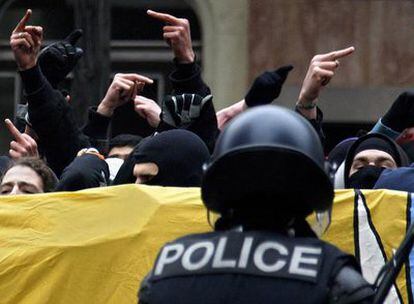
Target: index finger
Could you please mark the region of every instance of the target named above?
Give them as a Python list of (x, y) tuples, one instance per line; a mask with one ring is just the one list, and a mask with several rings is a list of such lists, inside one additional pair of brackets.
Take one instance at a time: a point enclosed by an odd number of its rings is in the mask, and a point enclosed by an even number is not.
[(172, 24), (176, 24), (179, 23), (179, 19), (169, 14), (161, 13), (150, 10), (147, 10), (147, 14), (152, 17), (161, 21)]
[(148, 84), (152, 84), (153, 82), (153, 80), (147, 77), (137, 74), (124, 74), (123, 77), (130, 80), (139, 82), (143, 82)]
[(30, 9), (29, 8), (26, 12), (26, 13), (22, 19), (19, 22), (16, 27), (13, 31), (13, 33), (20, 32), (24, 31), (26, 24), (32, 14), (32, 10)]
[(321, 59), (324, 60), (336, 60), (347, 56), (351, 54), (355, 51), (355, 49), (352, 45), (352, 47), (350, 47), (336, 51), (331, 52), (327, 54), (321, 56)]
[(10, 119), (5, 119), (5, 123), (10, 133), (14, 138), (15, 140), (19, 142), (23, 141), (23, 137), (19, 130), (17, 129), (11, 121)]

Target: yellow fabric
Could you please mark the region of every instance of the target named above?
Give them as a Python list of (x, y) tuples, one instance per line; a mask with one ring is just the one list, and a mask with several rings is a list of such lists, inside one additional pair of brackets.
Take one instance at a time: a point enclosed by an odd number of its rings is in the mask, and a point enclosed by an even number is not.
[[(358, 199), (354, 190), (336, 190), (334, 206), (332, 212), (332, 223), (328, 230), (321, 238), (334, 244), (341, 249), (351, 254), (357, 254), (355, 249), (358, 238), (362, 238), (362, 234), (374, 234), (373, 229), (379, 239), (373, 241), (384, 249), (388, 261), (392, 256), (393, 250), (397, 249), (404, 238), (407, 228), (407, 217), (410, 217), (410, 213), (407, 193), (387, 190), (366, 190), (361, 193), (366, 202), (368, 209), (368, 215), (372, 222), (373, 227), (357, 228), (357, 223), (355, 223), (356, 201)], [(397, 280), (398, 291), (404, 303), (408, 303), (408, 294), (405, 267), (403, 267)], [(360, 240), (360, 247), (369, 255), (377, 255), (380, 254), (371, 248), (376, 246), (370, 246), (366, 243)], [(368, 267), (364, 263), (361, 268)], [(354, 235), (358, 233), (359, 236)]]
[(128, 185), (122, 186), (89, 190), (71, 193), (60, 193), (26, 196), (2, 197), (0, 201), (0, 303), (89, 303), (137, 303), (137, 293), (140, 281), (152, 266), (157, 252), (162, 244), (177, 237), (190, 232), (202, 232), (210, 229), (206, 220), (206, 212), (199, 200), (199, 188), (187, 189)]
[[(0, 197), (0, 303), (88, 303), (137, 303), (137, 293), (140, 282), (152, 266), (159, 248), (166, 242), (186, 234), (203, 232), (211, 230), (207, 222), (207, 214), (200, 200), (200, 190), (196, 188), (172, 188), (125, 185), (114, 187), (94, 189), (70, 193), (59, 193), (9, 197)], [(383, 244), (387, 257), (391, 257), (391, 250), (399, 245), (407, 228), (407, 194), (402, 192), (382, 191), (368, 191), (364, 193), (372, 220)], [(355, 191), (337, 191), (332, 223), (324, 238), (350, 253), (354, 253), (354, 223)], [(405, 272), (399, 277), (398, 288), (402, 296), (407, 299)]]

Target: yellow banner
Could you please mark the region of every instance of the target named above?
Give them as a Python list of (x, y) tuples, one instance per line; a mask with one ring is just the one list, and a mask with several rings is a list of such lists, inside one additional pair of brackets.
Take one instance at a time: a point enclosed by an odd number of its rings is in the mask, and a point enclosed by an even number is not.
[[(88, 303), (137, 303), (137, 293), (140, 282), (152, 266), (158, 251), (164, 243), (186, 234), (204, 232), (212, 229), (207, 222), (207, 213), (201, 202), (199, 188), (172, 188), (125, 185), (115, 187), (92, 189), (78, 192), (6, 197), (0, 197), (0, 303)], [(407, 193), (388, 191), (368, 191), (361, 193), (349, 190), (337, 192), (332, 215), (332, 223), (324, 238), (346, 251), (356, 255), (363, 265), (364, 276), (370, 280), (399, 245), (411, 220), (411, 198)], [(408, 264), (401, 275), (390, 299), (406, 303), (411, 291), (411, 273)]]

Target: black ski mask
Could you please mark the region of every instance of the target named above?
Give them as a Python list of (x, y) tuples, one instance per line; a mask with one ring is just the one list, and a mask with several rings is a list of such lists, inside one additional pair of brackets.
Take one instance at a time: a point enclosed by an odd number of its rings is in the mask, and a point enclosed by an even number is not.
[(129, 157), (121, 167), (113, 183), (115, 185), (130, 183), (134, 183), (136, 179), (133, 174), (134, 164), (147, 163), (155, 163), (159, 170), (157, 175), (145, 184), (151, 185), (185, 187), (197, 187), (201, 185), (202, 169), (202, 165), (209, 159), (209, 153), (207, 148), (203, 141), (196, 135), (190, 131), (176, 129), (160, 133), (153, 137), (146, 138), (137, 145)]
[(370, 165), (364, 167), (350, 176), (348, 180), (348, 184), (349, 188), (364, 189), (372, 189), (379, 178), (382, 172), (385, 168), (383, 167), (378, 167)]

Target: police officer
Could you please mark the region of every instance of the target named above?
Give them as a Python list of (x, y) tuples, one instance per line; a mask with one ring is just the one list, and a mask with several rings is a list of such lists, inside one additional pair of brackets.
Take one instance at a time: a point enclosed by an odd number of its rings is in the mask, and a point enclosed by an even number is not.
[(186, 236), (167, 244), (161, 249), (154, 267), (142, 283), (139, 294), (139, 304), (175, 303), (241, 303), (281, 303), (371, 303), (374, 290), (361, 276), (359, 267), (353, 257), (318, 239), (304, 219), (314, 211), (324, 211), (331, 207), (333, 199), (333, 186), (325, 170), (323, 151), (318, 136), (310, 124), (296, 113), (276, 106), (262, 106), (245, 112), (232, 121), (220, 136), (210, 162), (206, 165), (202, 186), (202, 199), (208, 210), (221, 214), (213, 232)]

